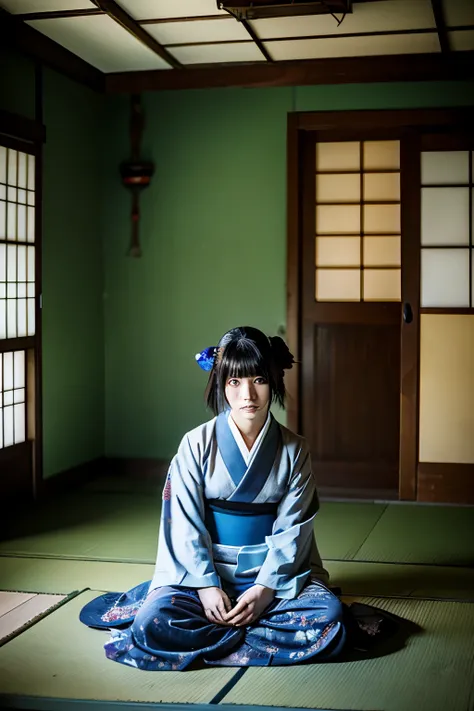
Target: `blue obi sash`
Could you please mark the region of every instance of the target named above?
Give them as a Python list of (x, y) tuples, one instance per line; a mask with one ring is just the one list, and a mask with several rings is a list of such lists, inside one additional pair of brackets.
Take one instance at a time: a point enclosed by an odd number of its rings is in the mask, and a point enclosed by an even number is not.
[(277, 504), (249, 504), (239, 503), (222, 500), (207, 500), (206, 505), (206, 527), (213, 543), (238, 547), (263, 544), (266, 537), (272, 535), (273, 524), (276, 517)]
[[(266, 536), (271, 536), (276, 515), (278, 503), (258, 504), (238, 502), (234, 502), (227, 500), (206, 500), (206, 526), (211, 538), (214, 548), (218, 555), (215, 561), (217, 571), (225, 581), (224, 586), (227, 592), (232, 596), (237, 596), (253, 585), (255, 580), (258, 568), (262, 565), (268, 551), (265, 541)], [(226, 546), (231, 547), (229, 557), (225, 555)]]

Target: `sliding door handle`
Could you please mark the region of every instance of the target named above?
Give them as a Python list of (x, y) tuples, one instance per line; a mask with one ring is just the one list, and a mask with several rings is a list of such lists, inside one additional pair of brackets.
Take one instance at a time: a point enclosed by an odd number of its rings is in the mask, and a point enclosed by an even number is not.
[(413, 320), (413, 312), (410, 304), (406, 302), (403, 306), (403, 319), (406, 324), (410, 324)]

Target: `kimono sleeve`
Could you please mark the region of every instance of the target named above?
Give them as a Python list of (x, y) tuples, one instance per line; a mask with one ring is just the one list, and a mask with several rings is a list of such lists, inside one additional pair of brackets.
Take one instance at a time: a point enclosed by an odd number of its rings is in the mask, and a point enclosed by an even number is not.
[(267, 536), (265, 541), (269, 549), (255, 582), (275, 590), (276, 597), (289, 599), (297, 596), (311, 573), (324, 582), (328, 581), (327, 572), (323, 569), (313, 532), (314, 517), (319, 509), (319, 502), (315, 480), (311, 467), (311, 457), (305, 441), (303, 440), (293, 464), (287, 492), (280, 502), (271, 537)]
[(196, 588), (213, 586), (220, 587), (220, 580), (215, 570), (212, 555), (212, 544), (204, 522), (203, 476), (200, 467), (187, 435), (182, 441), (176, 455), (171, 463), (163, 493), (163, 500), (156, 566), (150, 589), (165, 586), (176, 586)]

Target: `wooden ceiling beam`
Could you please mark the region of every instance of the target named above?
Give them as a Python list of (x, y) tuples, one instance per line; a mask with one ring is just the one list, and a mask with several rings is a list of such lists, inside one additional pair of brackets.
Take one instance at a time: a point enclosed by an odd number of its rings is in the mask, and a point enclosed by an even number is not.
[(234, 19), (230, 15), (226, 14), (224, 15), (215, 15), (195, 16), (191, 16), (167, 18), (150, 18), (138, 20), (138, 24), (144, 26), (150, 24), (159, 24), (176, 23), (202, 21), (226, 20), (230, 20)]
[(226, 65), (188, 66), (186, 70), (113, 73), (105, 76), (106, 93), (139, 93), (143, 91), (172, 90), (225, 87), (264, 87), (389, 82), (402, 82), (470, 79), (474, 78), (474, 50), (445, 54), (423, 54), (320, 59), (299, 61)]
[(440, 44), (441, 51), (444, 53), (450, 53), (450, 46), (449, 37), (445, 20), (442, 0), (431, 0), (431, 4), (435, 21)]
[(182, 68), (181, 63), (166, 50), (162, 45), (143, 29), (143, 27), (129, 15), (113, 0), (91, 0), (95, 5), (124, 28), (134, 37), (141, 42), (175, 69)]
[(44, 125), (26, 117), (4, 110), (0, 109), (0, 133), (9, 136), (14, 136), (25, 141), (32, 142), (44, 142), (46, 139), (46, 130)]
[(260, 38), (254, 30), (251, 25), (247, 20), (242, 20), (241, 23), (251, 38), (267, 61), (268, 62), (273, 62), (273, 59), (263, 43)]
[(102, 10), (92, 8), (90, 9), (62, 10), (39, 12), (35, 12), (19, 14), (15, 14), (14, 17), (19, 20), (25, 21), (56, 19), (87, 16), (95, 16), (105, 14)]
[(0, 10), (0, 45), (13, 48), (40, 61), (45, 65), (72, 79), (88, 86), (96, 91), (103, 92), (105, 84), (105, 75), (99, 70), (46, 36), (5, 11)]

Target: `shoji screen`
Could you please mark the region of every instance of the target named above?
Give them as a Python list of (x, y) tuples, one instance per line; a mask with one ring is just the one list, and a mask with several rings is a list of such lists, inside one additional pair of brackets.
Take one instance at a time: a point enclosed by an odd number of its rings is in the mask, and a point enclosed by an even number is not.
[(23, 347), (34, 343), (27, 338), (35, 336), (35, 156), (0, 144), (0, 342), (7, 347), (0, 350), (0, 449), (25, 442), (27, 435), (27, 350)]
[(421, 286), (420, 363), (420, 437), (419, 454), (420, 462), (474, 463), (474, 315), (472, 311), (474, 304), (473, 179), (473, 153), (467, 150), (423, 151), (421, 166)]
[(360, 141), (316, 144), (316, 301), (401, 301), (400, 210), (400, 154), (398, 141)]

